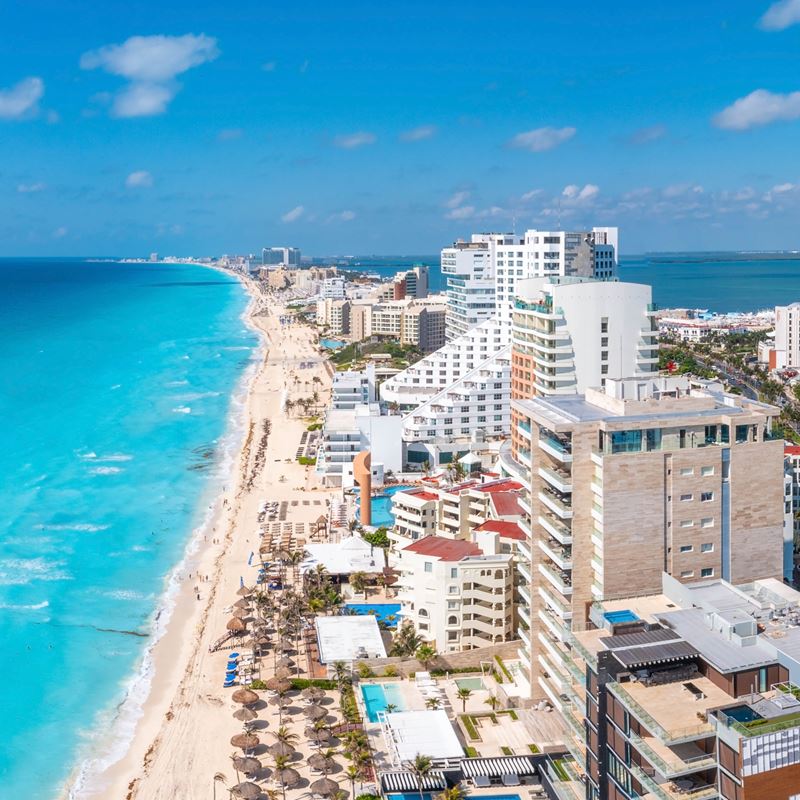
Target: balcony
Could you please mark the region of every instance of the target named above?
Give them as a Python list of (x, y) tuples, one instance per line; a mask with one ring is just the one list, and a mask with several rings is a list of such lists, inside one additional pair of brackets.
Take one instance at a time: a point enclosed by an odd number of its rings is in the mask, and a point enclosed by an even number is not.
[(555, 459), (563, 463), (568, 463), (572, 462), (571, 444), (568, 443), (548, 434), (540, 429), (540, 433), (538, 441), (539, 447)]
[(572, 532), (566, 525), (550, 517), (539, 515), (537, 519), (539, 525), (547, 531), (554, 538), (563, 545), (572, 545)]
[[(530, 570), (530, 561), (519, 561), (516, 567), (528, 586), (532, 581), (532, 576)], [(521, 593), (526, 589), (525, 585), (518, 587)]]
[(521, 567), (525, 562), (530, 563), (532, 556), (529, 541), (517, 541), (517, 548), (519, 552), (520, 559), (518, 563), (518, 567)]
[(530, 422), (524, 420), (520, 420), (517, 426), (520, 433), (524, 438), (531, 439), (531, 426)]
[(558, 617), (545, 608), (540, 608), (538, 612), (538, 617), (548, 629), (553, 637), (561, 642), (565, 642), (569, 641), (570, 633), (568, 629)]
[[(633, 764), (630, 769), (632, 774), (642, 785), (647, 790), (661, 800), (711, 800), (720, 797), (715, 783), (692, 784), (693, 789), (683, 785), (683, 780), (680, 785), (670, 781), (663, 783), (658, 782), (655, 774), (651, 774), (641, 767)], [(688, 785), (692, 783), (687, 780)]]
[(546, 564), (540, 563), (538, 567), (541, 574), (566, 598), (572, 594), (571, 576), (564, 571), (557, 571)]
[(538, 492), (538, 499), (554, 513), (563, 519), (571, 519), (573, 515), (572, 505), (567, 496), (561, 496), (548, 487), (544, 487), (543, 491)]
[(563, 493), (571, 493), (572, 489), (572, 477), (568, 472), (561, 470), (557, 471), (543, 466), (539, 466), (538, 471), (539, 476), (556, 489)]
[(668, 778), (675, 778), (699, 771), (715, 768), (717, 764), (715, 754), (702, 752), (696, 745), (690, 743), (677, 745), (673, 748), (668, 748), (656, 739), (649, 737), (644, 738), (632, 732), (628, 736), (631, 743), (658, 772)]
[(552, 539), (546, 540), (542, 537), (537, 540), (538, 547), (559, 567), (563, 570), (567, 570), (572, 568), (572, 548), (560, 546), (558, 542)]
[(573, 617), (570, 605), (545, 586), (539, 586), (538, 591), (540, 596), (545, 602), (554, 612), (559, 617), (564, 620), (569, 620)]

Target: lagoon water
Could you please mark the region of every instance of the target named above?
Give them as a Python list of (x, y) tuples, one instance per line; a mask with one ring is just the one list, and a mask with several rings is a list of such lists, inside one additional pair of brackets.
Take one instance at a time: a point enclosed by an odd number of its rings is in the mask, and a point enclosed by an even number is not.
[(257, 338), (240, 318), (248, 300), (238, 281), (210, 269), (185, 265), (101, 263), (61, 260), (0, 260), (0, 631), (0, 797), (53, 798), (73, 768), (99, 747), (106, 755), (124, 745), (125, 725), (112, 726), (117, 705), (128, 695), (124, 716), (134, 717), (136, 694), (143, 691), (147, 649), (166, 616), (161, 608), (170, 575), (218, 491), (236, 441), (234, 396), (256, 354)]

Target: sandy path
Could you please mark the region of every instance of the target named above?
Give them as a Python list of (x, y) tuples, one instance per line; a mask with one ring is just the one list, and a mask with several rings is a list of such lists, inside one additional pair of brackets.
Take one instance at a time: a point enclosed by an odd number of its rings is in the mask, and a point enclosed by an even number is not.
[[(95, 791), (80, 793), (81, 798), (129, 798), (133, 800), (154, 800), (164, 798), (212, 798), (214, 774), (221, 772), (234, 784), (229, 738), (242, 729), (231, 717), (230, 691), (222, 688), (227, 652), (209, 653), (209, 647), (224, 631), (241, 577), (255, 578), (255, 570), (247, 566), (248, 555), (259, 548), (258, 511), (264, 499), (289, 501), (287, 522), (312, 522), (325, 512), (330, 492), (317, 489), (314, 472), (301, 466), (293, 459), (306, 423), (286, 416), (281, 406), (285, 392), (294, 398), (311, 395), (316, 388), (324, 405), (329, 394), (330, 376), (313, 343), (314, 333), (306, 326), (281, 326), (278, 318), (281, 308), (259, 297), (251, 306), (250, 319), (266, 338), (268, 352), (253, 380), (246, 407), (247, 435), (230, 484), (219, 501), (212, 534), (187, 567), (183, 587), (166, 633), (153, 649), (155, 672), (150, 694), (126, 756), (102, 775)], [(271, 420), (271, 429), (261, 470), (256, 465), (264, 420)], [(312, 362), (312, 367), (299, 369), (300, 362)], [(221, 798), (227, 794), (221, 786), (216, 791)], [(293, 375), (301, 376), (301, 384), (294, 384)], [(311, 384), (315, 374), (323, 383)]]

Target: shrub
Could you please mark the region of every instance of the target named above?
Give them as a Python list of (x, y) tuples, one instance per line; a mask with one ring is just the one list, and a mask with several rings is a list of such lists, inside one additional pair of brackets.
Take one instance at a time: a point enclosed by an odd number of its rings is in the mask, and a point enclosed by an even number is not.
[(501, 746), (501, 751), (504, 755), (509, 756), (510, 756), (514, 755), (513, 751), (510, 747), (506, 746)]
[(513, 678), (510, 672), (505, 665), (503, 661), (499, 655), (495, 655), (495, 659), (497, 663), (502, 671), (505, 677), (508, 681), (513, 683)]
[(267, 687), (265, 681), (259, 679), (255, 679), (249, 684), (249, 688), (255, 690), (265, 690)]
[(369, 666), (366, 662), (362, 661), (358, 662), (357, 671), (360, 678), (364, 679), (374, 677), (375, 673)]
[(464, 750), (467, 757), (472, 758), (476, 758), (480, 755), (478, 751), (473, 747), (469, 746), (465, 746)]
[(461, 715), (460, 718), (471, 741), (482, 741), (482, 740), (478, 732), (472, 717), (468, 715)]
[(536, 744), (529, 744), (528, 747), (531, 753), (535, 754), (539, 754), (541, 751)]
[(337, 688), (336, 681), (325, 679), (305, 679), (297, 678), (295, 679), (291, 679), (291, 688), (295, 690), (301, 690), (312, 686), (318, 688), (325, 690), (332, 690)]
[(392, 664), (388, 664), (384, 669), (383, 673), (384, 677), (398, 677), (398, 670), (396, 666)]
[(296, 459), (301, 465), (308, 466), (312, 466), (316, 464), (316, 459), (311, 457), (305, 456), (301, 456)]
[(361, 718), (356, 701), (354, 691), (352, 685), (348, 685), (343, 688), (341, 695), (341, 708), (342, 714), (346, 722), (354, 724), (361, 723)]

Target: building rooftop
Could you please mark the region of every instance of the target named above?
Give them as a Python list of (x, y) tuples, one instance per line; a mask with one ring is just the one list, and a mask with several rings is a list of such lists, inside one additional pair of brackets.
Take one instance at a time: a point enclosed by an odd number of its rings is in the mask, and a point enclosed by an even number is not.
[(401, 550), (411, 552), (445, 561), (459, 561), (470, 556), (482, 556), (482, 551), (476, 544), (462, 540), (452, 539), (436, 536), (427, 536), (406, 546)]
[(510, 491), (504, 492), (492, 492), (490, 499), (490, 503), (493, 508), (496, 515), (500, 517), (517, 517), (523, 515), (523, 510), (519, 503), (519, 496), (517, 492)]
[(528, 537), (516, 522), (501, 520), (488, 520), (474, 529), (477, 532), (487, 531), (498, 533), (501, 538), (511, 539), (521, 541), (525, 541)]
[(435, 760), (454, 758), (461, 759), (464, 754), (463, 748), (449, 719), (445, 710), (423, 710), (386, 713), (384, 733), (389, 748), (397, 762), (404, 763), (411, 761), (419, 754), (424, 754)]
[(383, 571), (383, 554), (359, 536), (351, 536), (337, 543), (312, 543), (306, 544), (305, 549), (308, 555), (299, 567), (301, 574), (311, 571), (318, 565), (324, 566), (327, 573), (331, 575), (348, 575), (354, 572), (379, 573)]
[(315, 619), (321, 664), (330, 664), (339, 660), (348, 662), (360, 658), (386, 658), (386, 651), (377, 621), (373, 615), (355, 615), (351, 616), (320, 616)]
[(422, 488), (416, 488), (397, 492), (393, 496), (394, 501), (409, 496), (425, 501), (434, 501), (438, 500), (438, 495), (435, 493)]

